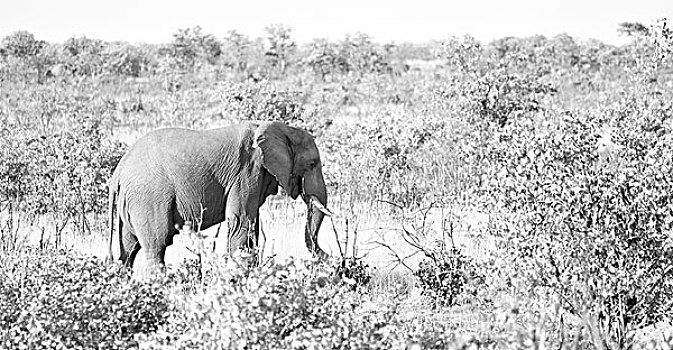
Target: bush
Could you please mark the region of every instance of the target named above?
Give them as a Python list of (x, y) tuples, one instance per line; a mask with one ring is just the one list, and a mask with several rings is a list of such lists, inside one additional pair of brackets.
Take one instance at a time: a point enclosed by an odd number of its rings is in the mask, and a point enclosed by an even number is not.
[(161, 280), (154, 283), (132, 283), (119, 266), (104, 266), (98, 259), (80, 256), (61, 251), (50, 251), (46, 252), (28, 251), (4, 255), (0, 268), (0, 342), (0, 347), (8, 349), (93, 349), (124, 349), (137, 346), (133, 338), (136, 333), (153, 331), (165, 321), (165, 315), (168, 309), (165, 292)]
[(453, 81), (439, 92), (442, 97), (449, 100), (457, 99), (460, 104), (460, 108), (466, 110), (466, 114), (472, 123), (479, 125), (491, 123), (499, 127), (503, 127), (508, 123), (522, 115), (542, 110), (545, 102), (557, 92), (556, 88), (535, 73), (517, 74), (512, 74), (503, 69), (494, 69), (480, 76), (470, 79)]
[(320, 78), (321, 81), (325, 81), (326, 77), (330, 75), (334, 75), (338, 73), (343, 73), (349, 68), (345, 57), (339, 55), (337, 45), (324, 39), (318, 39), (310, 43), (308, 47), (307, 57), (305, 57), (303, 63), (312, 69), (315, 75)]
[(296, 98), (297, 93), (285, 91), (280, 91), (272, 85), (266, 82), (244, 82), (246, 83), (223, 84), (220, 91), (222, 101), (226, 110), (239, 116), (243, 119), (254, 120), (278, 120), (291, 123), (300, 120), (305, 109)]
[(433, 302), (435, 307), (440, 306), (451, 306), (457, 304), (457, 299), (466, 289), (468, 281), (476, 278), (472, 259), (462, 254), (459, 250), (454, 248), (432, 256), (432, 258), (421, 261), (417, 270), (414, 271), (414, 276), (416, 276), (421, 289), (421, 294), (430, 298)]
[(673, 266), (673, 244), (670, 233), (673, 228), (673, 165), (670, 144), (673, 135), (651, 126), (657, 119), (642, 124), (643, 117), (627, 120), (636, 114), (618, 110), (616, 114), (625, 127), (614, 127), (614, 136), (625, 148), (607, 157), (599, 157), (600, 143), (595, 136), (599, 127), (597, 118), (590, 115), (575, 115), (546, 130), (540, 130), (531, 122), (527, 132), (520, 124), (501, 146), (499, 173), (492, 175), (494, 188), (505, 207), (519, 214), (522, 219), (519, 225), (504, 231), (519, 275), (525, 277), (530, 288), (548, 288), (559, 296), (565, 309), (583, 320), (591, 334), (607, 347), (622, 347), (631, 343), (635, 331), (671, 317), (670, 301), (673, 296), (673, 284), (668, 277)]
[(353, 290), (364, 290), (369, 284), (372, 278), (369, 265), (358, 259), (354, 258), (347, 258), (343, 257), (333, 269), (332, 276), (337, 278), (351, 285)]
[(65, 63), (74, 75), (92, 77), (102, 73), (104, 64), (103, 57), (103, 52), (106, 44), (101, 40), (82, 37), (71, 37), (64, 43), (63, 48), (65, 59)]
[(285, 91), (266, 81), (256, 82), (249, 81), (242, 83), (225, 83), (220, 85), (219, 92), (223, 107), (227, 111), (233, 113), (243, 120), (283, 121), (295, 127), (303, 128), (315, 135), (320, 133), (331, 124), (331, 120), (324, 117), (321, 108), (314, 104), (308, 104), (303, 93), (296, 91)]
[(151, 68), (157, 64), (153, 59), (147, 47), (139, 47), (126, 44), (110, 44), (105, 47), (103, 54), (104, 56), (104, 70), (112, 75), (119, 76), (139, 77), (143, 74), (149, 72)]
[[(34, 81), (41, 82), (40, 75), (43, 70), (47, 60), (43, 52), (45, 47), (48, 46), (46, 42), (40, 40), (36, 40), (32, 33), (25, 31), (17, 31), (2, 39), (0, 43), (0, 81), (18, 81), (29, 82)], [(32, 80), (37, 73), (38, 79)]]
[(82, 232), (91, 231), (85, 214), (93, 213), (100, 214), (107, 208), (107, 180), (122, 155), (123, 147), (110, 141), (99, 120), (86, 115), (79, 115), (78, 126), (68, 131), (47, 136), (38, 136), (28, 131), (10, 134), (0, 139), (0, 200), (13, 202), (13, 209), (21, 211), (31, 216), (50, 214), (58, 218), (57, 222), (62, 223), (71, 220), (80, 224)]
[(36, 40), (33, 34), (26, 31), (18, 31), (2, 39), (1, 45), (2, 51), (5, 55), (18, 58), (24, 58), (37, 56), (45, 45), (45, 41)]
[(353, 312), (360, 302), (358, 294), (351, 292), (348, 284), (343, 284), (339, 278), (331, 278), (329, 273), (322, 273), (298, 261), (291, 261), (285, 264), (253, 268), (241, 266), (216, 269), (215, 277), (198, 294), (185, 297), (171, 317), (170, 323), (160, 329), (156, 334), (143, 339), (143, 347), (154, 349), (169, 347), (180, 349), (223, 348), (303, 348), (314, 346), (329, 348), (350, 348), (347, 344), (360, 344), (355, 349), (369, 343), (376, 349), (377, 336), (379, 342), (386, 340), (376, 332), (383, 327), (369, 322), (367, 318), (360, 318)]

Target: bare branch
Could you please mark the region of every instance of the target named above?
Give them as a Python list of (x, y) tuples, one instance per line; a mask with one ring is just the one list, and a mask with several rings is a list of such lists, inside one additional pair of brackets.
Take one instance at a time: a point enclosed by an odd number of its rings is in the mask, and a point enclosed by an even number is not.
[(404, 260), (409, 257), (402, 257), (388, 244), (384, 242), (380, 241), (376, 241), (372, 242), (382, 247), (387, 249), (389, 253), (395, 260), (393, 261), (398, 265), (400, 265), (406, 268), (410, 271), (414, 271), (410, 266), (406, 264)]

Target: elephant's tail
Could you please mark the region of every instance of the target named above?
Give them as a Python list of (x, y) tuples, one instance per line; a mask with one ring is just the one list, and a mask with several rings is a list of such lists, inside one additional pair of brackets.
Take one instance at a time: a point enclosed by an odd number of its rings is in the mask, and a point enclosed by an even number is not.
[(114, 173), (109, 183), (109, 197), (108, 212), (109, 226), (108, 224), (109, 232), (109, 254), (107, 260), (110, 263), (123, 259), (122, 232), (122, 222), (117, 208), (118, 208), (117, 204), (119, 191), (119, 183), (116, 178)]

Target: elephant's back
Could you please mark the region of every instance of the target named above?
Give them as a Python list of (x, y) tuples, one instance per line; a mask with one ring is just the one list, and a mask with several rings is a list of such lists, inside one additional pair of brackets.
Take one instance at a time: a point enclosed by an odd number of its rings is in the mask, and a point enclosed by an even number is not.
[(146, 175), (152, 175), (155, 180), (157, 175), (166, 172), (167, 168), (173, 168), (180, 165), (185, 160), (191, 158), (192, 149), (196, 143), (196, 140), (202, 139), (202, 132), (188, 129), (172, 128), (165, 128), (156, 130), (148, 133), (137, 140), (129, 149), (120, 161), (115, 171), (115, 175), (119, 177), (123, 181), (132, 178), (138, 180)]
[(142, 160), (150, 164), (156, 161), (170, 161), (170, 158), (181, 157), (186, 157), (190, 153), (195, 151), (194, 148), (199, 144), (204, 142), (204, 132), (195, 130), (178, 128), (165, 128), (149, 132), (136, 141), (130, 148), (125, 156), (130, 162), (134, 159), (137, 161)]
[(177, 149), (188, 146), (190, 141), (201, 139), (204, 132), (200, 131), (182, 128), (164, 128), (152, 131), (139, 138), (131, 148), (131, 150), (138, 149), (163, 149), (170, 148)]
[(129, 152), (136, 150), (150, 150), (154, 152), (161, 152), (170, 154), (172, 152), (182, 154), (192, 152), (209, 152), (211, 147), (216, 147), (224, 143), (231, 144), (238, 144), (241, 139), (245, 137), (245, 134), (250, 132), (250, 127), (246, 124), (237, 125), (202, 131), (182, 128), (165, 128), (152, 131), (140, 138), (132, 147)]
[[(201, 131), (179, 128), (169, 128), (159, 129), (148, 133), (136, 141), (122, 158), (116, 170), (122, 181), (142, 182), (143, 178), (154, 182), (165, 177), (178, 181), (200, 177), (208, 174), (215, 161), (220, 161), (223, 155), (237, 155), (241, 139), (246, 137), (249, 131), (243, 128), (233, 126), (224, 128)], [(226, 159), (234, 167), (236, 159)]]

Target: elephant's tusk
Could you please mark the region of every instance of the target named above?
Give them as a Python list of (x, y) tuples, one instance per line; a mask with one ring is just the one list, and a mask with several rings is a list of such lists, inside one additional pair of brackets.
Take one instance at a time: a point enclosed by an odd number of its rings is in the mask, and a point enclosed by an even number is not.
[(333, 216), (333, 213), (323, 205), (315, 195), (310, 195), (310, 202), (319, 210), (324, 214), (329, 217)]

